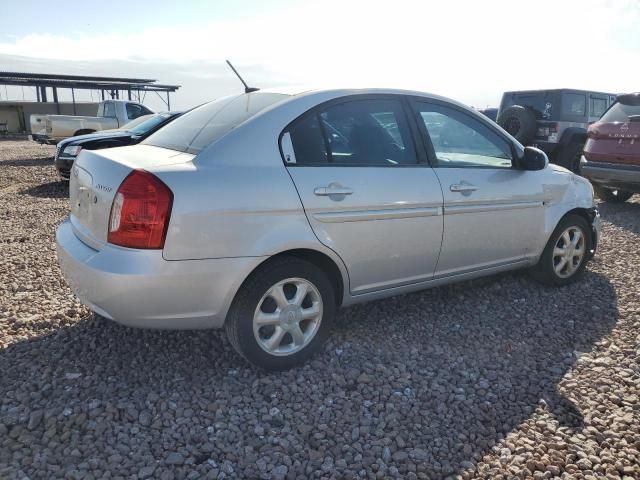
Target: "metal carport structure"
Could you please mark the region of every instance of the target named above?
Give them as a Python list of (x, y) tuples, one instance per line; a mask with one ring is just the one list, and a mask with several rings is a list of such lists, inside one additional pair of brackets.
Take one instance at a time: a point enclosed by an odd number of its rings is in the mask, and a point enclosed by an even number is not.
[[(125, 98), (143, 103), (148, 92), (154, 92), (166, 105), (170, 111), (170, 93), (176, 92), (181, 85), (172, 85), (158, 84), (156, 79), (68, 75), (13, 72), (0, 72), (0, 85), (10, 86), (35, 87), (38, 102), (49, 103), (48, 89), (51, 89), (53, 103), (58, 104), (58, 89), (70, 89), (75, 113), (75, 90), (93, 90), (101, 92), (102, 101), (107, 98), (116, 99)], [(162, 94), (166, 94), (166, 99)]]

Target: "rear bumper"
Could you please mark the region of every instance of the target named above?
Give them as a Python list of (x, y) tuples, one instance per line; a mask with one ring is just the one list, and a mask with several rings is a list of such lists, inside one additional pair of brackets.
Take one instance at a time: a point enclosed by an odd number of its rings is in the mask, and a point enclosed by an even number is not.
[(229, 307), (237, 290), (246, 276), (263, 259), (256, 257), (174, 261), (163, 260), (161, 250), (138, 250), (123, 248), (106, 244), (98, 251), (86, 245), (75, 235), (71, 222), (67, 219), (58, 228), (56, 234), (58, 259), (65, 279), (83, 304), (102, 316), (128, 326), (145, 328), (184, 329), (217, 328), (222, 327)]
[(592, 182), (606, 187), (623, 189), (636, 192), (640, 192), (640, 166), (615, 164), (603, 162), (589, 162), (583, 156), (581, 160), (580, 172), (582, 176), (588, 179)]

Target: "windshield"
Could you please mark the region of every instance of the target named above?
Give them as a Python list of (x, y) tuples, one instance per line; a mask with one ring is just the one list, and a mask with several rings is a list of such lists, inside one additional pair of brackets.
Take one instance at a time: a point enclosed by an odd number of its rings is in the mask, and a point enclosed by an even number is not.
[(148, 115), (144, 121), (140, 122), (132, 128), (130, 126), (133, 122), (124, 127), (128, 131), (137, 135), (143, 135), (147, 133), (151, 130), (167, 120), (171, 116), (168, 114), (157, 114), (155, 115)]
[(142, 143), (164, 148), (196, 154), (263, 109), (289, 96), (288, 95), (256, 92), (218, 99), (188, 112), (150, 136)]

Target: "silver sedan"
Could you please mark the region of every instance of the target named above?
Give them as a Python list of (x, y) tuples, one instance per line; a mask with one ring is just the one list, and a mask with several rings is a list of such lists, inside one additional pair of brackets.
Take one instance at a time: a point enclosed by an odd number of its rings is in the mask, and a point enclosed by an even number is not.
[(73, 166), (70, 185), (71, 214), (57, 230), (58, 257), (67, 280), (81, 301), (101, 316), (134, 327), (183, 329), (224, 327), (232, 344), (248, 361), (267, 369), (289, 368), (315, 353), (329, 334), (338, 307), (524, 267), (542, 282), (561, 286), (578, 279), (598, 244), (599, 219), (589, 182), (562, 168), (549, 164), (543, 152), (522, 145), (485, 117), (454, 101), (421, 92), (376, 89), (292, 92), (258, 91), (223, 98), (194, 109), (135, 146), (82, 152)]

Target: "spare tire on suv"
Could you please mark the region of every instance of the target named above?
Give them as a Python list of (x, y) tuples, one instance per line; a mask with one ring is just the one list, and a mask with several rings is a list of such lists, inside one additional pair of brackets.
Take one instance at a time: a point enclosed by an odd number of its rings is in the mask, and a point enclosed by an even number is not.
[(498, 124), (521, 143), (526, 144), (532, 140), (535, 134), (537, 126), (537, 121), (534, 113), (531, 109), (518, 105), (513, 105), (501, 112), (497, 119)]

